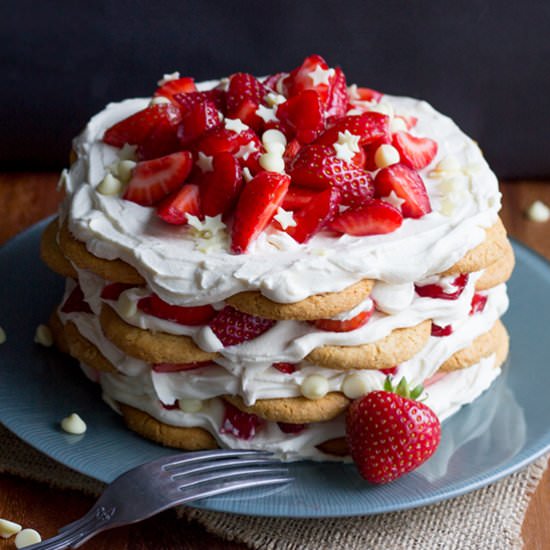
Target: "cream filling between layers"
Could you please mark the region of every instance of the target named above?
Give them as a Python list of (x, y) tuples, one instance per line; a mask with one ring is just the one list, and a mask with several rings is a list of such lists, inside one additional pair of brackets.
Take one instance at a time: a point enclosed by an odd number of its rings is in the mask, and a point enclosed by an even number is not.
[[(477, 145), (458, 129), (451, 119), (440, 114), (425, 102), (407, 98), (384, 96), (384, 101), (392, 105), (396, 113), (417, 116), (418, 124), (411, 132), (438, 141), (438, 154), (432, 165), (422, 171), (434, 211), (417, 220), (406, 219), (401, 227), (393, 233), (367, 237), (343, 236), (336, 238), (324, 232), (317, 233), (306, 245), (300, 245), (282, 231), (263, 232), (247, 254), (233, 255), (222, 249), (205, 253), (198, 250), (196, 240), (185, 226), (169, 226), (158, 219), (153, 208), (141, 206), (117, 197), (101, 195), (94, 190), (105, 174), (105, 168), (117, 160), (120, 151), (99, 141), (106, 128), (147, 106), (149, 99), (134, 99), (112, 104), (90, 120), (85, 130), (73, 143), (79, 159), (64, 176), (68, 195), (62, 213), (76, 237), (85, 242), (91, 254), (108, 259), (120, 258), (135, 267), (147, 281), (149, 287), (164, 300), (178, 305), (193, 305), (219, 302), (241, 291), (258, 290), (268, 298), (281, 303), (295, 302), (320, 292), (336, 292), (366, 277), (393, 283), (409, 283), (444, 271), (483, 241), (485, 234), (482, 228), (490, 227), (496, 220), (500, 202), (497, 179), (486, 163)], [(440, 184), (442, 180), (428, 177), (436, 162), (449, 156), (456, 158), (463, 171), (454, 175), (466, 191), (449, 217), (439, 212), (444, 196)], [(201, 84), (201, 89), (212, 88), (216, 81)]]

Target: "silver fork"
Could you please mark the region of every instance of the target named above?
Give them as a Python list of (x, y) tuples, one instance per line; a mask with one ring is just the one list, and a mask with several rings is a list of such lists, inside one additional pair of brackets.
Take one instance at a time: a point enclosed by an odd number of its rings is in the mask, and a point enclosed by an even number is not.
[(216, 450), (179, 454), (166, 457), (141, 465), (121, 475), (108, 486), (89, 512), (79, 519), (59, 529), (58, 535), (26, 548), (26, 550), (57, 550), (65, 548), (76, 548), (97, 534), (105, 530), (143, 520), (171, 507), (192, 501), (241, 489), (283, 484), (292, 481), (287, 469), (268, 452), (247, 450)]

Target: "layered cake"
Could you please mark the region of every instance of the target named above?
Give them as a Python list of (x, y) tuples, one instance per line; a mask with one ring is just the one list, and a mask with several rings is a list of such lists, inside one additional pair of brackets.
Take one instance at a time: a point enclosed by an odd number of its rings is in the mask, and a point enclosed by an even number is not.
[(266, 449), (285, 459), (348, 460), (351, 424), (358, 421), (349, 406), (378, 391), (415, 399), (440, 422), (477, 397), (497, 378), (508, 351), (508, 334), (499, 319), (509, 305), (505, 285), (514, 265), (513, 253), (498, 215), (500, 204), (499, 184), (477, 145), (450, 120), (424, 102), (347, 84), (344, 72), (314, 55), (290, 72), (258, 78), (243, 72), (203, 84), (176, 74), (164, 75), (152, 97), (112, 103), (91, 119), (73, 145), (72, 165), (60, 177), (66, 196), (57, 219), (44, 231), (42, 259), (66, 279), (66, 292), (50, 322), (59, 347), (77, 359), (87, 376), (101, 385), (104, 399), (135, 432), (168, 446), (189, 450), (220, 447)]

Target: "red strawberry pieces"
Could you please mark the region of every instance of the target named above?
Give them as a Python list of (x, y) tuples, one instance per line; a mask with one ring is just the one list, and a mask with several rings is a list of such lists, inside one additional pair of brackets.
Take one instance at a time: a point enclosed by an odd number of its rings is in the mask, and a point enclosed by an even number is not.
[(185, 77), (176, 79), (167, 81), (158, 88), (154, 93), (154, 97), (165, 97), (176, 103), (178, 102), (175, 98), (176, 94), (184, 94), (197, 91), (193, 78)]
[(227, 93), (227, 116), (230, 118), (238, 118), (246, 124), (258, 130), (262, 124), (262, 119), (256, 114), (256, 110), (263, 101), (264, 96), (267, 94), (267, 89), (252, 75), (245, 73), (235, 73), (230, 78)]
[(472, 298), (471, 307), (469, 314), (472, 315), (476, 313), (480, 313), (484, 311), (488, 298), (487, 294), (475, 293)]
[(134, 169), (123, 198), (141, 205), (152, 205), (158, 202), (167, 195), (173, 192), (182, 186), (191, 170), (193, 162), (191, 153), (183, 151), (155, 159), (138, 163)]
[(312, 90), (319, 94), (323, 104), (326, 104), (329, 98), (329, 94), (335, 78), (335, 71), (331, 70), (325, 60), (320, 55), (311, 55), (305, 59), (299, 67), (293, 70), (285, 80), (285, 85), (288, 91), (287, 96), (292, 97), (306, 90)]
[(432, 323), (431, 332), (431, 336), (438, 337), (443, 337), (451, 335), (453, 332), (452, 325), (441, 326), (434, 323)]
[(295, 435), (303, 432), (306, 428), (308, 424), (294, 424), (282, 422), (277, 423), (282, 432), (286, 434), (291, 434)]
[(196, 142), (195, 149), (208, 156), (213, 156), (225, 152), (233, 154), (238, 154), (240, 148), (246, 146), (252, 142), (258, 151), (261, 147), (261, 143), (255, 132), (251, 128), (240, 132), (229, 130), (224, 127), (218, 127), (208, 132)]
[(69, 295), (61, 308), (61, 312), (68, 314), (71, 313), (93, 313), (88, 303), (85, 299), (82, 290), (80, 286), (76, 286)]
[(193, 326), (198, 326), (207, 324), (216, 315), (216, 311), (210, 305), (187, 307), (172, 305), (164, 301), (155, 294), (138, 300), (138, 309), (147, 314), (177, 323), (182, 325)]
[(423, 168), (429, 165), (437, 154), (438, 147), (436, 142), (428, 138), (422, 138), (413, 136), (406, 132), (397, 132), (393, 134), (392, 144), (398, 150), (402, 163), (411, 168), (418, 170)]
[(213, 158), (213, 171), (204, 173), (201, 178), (200, 190), (202, 213), (209, 216), (215, 216), (219, 214), (225, 214), (232, 210), (238, 198), (243, 182), (242, 173), (242, 169), (238, 159), (230, 153), (220, 153)]
[(196, 216), (202, 216), (200, 205), (200, 199), (199, 188), (197, 185), (189, 183), (182, 186), (178, 191), (167, 197), (158, 205), (156, 213), (159, 218), (168, 223), (175, 225), (181, 225), (188, 222), (188, 214)]
[(282, 362), (277, 362), (279, 363), (274, 363), (272, 366), (276, 369), (283, 373), (287, 374), (291, 374), (296, 371), (296, 367), (294, 364), (290, 363)]
[(338, 141), (339, 133), (344, 133), (347, 131), (352, 134), (359, 137), (359, 146), (365, 146), (374, 143), (389, 143), (391, 140), (391, 134), (389, 128), (389, 117), (383, 114), (375, 112), (367, 112), (361, 115), (346, 116), (337, 120), (333, 125), (323, 132), (315, 142), (317, 144), (331, 146)]
[(346, 421), (346, 431), (348, 447), (361, 476), (372, 483), (380, 484), (389, 482), (417, 468), (432, 456), (440, 443), (441, 429), (439, 420), (434, 412), (424, 404), (389, 391), (380, 390), (369, 393), (365, 396), (352, 402), (347, 412)]
[(455, 300), (459, 298), (463, 291), (467, 283), (469, 278), (468, 274), (460, 274), (453, 280), (452, 285), (456, 290), (449, 291), (445, 289), (439, 284), (415, 285), (415, 290), (418, 295), (422, 297), (426, 297), (438, 299), (451, 300)]
[(135, 285), (131, 284), (115, 282), (107, 285), (102, 289), (101, 295), (100, 295), (102, 299), (116, 301), (124, 291), (135, 287)]
[(347, 332), (355, 330), (365, 325), (370, 319), (374, 311), (374, 304), (371, 308), (363, 311), (351, 318), (346, 320), (328, 319), (321, 319), (314, 321), (315, 327), (325, 331), (336, 332)]
[(265, 423), (265, 421), (256, 415), (241, 411), (230, 403), (224, 401), (224, 416), (220, 429), (220, 433), (229, 434), (239, 439), (248, 440), (252, 439)]
[(237, 253), (244, 253), (249, 246), (266, 227), (270, 222), (277, 209), (281, 204), (290, 184), (290, 178), (284, 174), (264, 171), (256, 175), (252, 180), (245, 184), (239, 198), (235, 211), (235, 217), (232, 230), (232, 238), (231, 249)]
[(215, 315), (209, 325), (224, 347), (232, 346), (256, 338), (274, 326), (275, 321), (253, 316), (239, 311), (229, 306), (227, 306)]
[(401, 212), (396, 208), (388, 203), (374, 199), (365, 205), (358, 208), (351, 208), (343, 212), (328, 224), (328, 228), (337, 232), (357, 236), (377, 235), (393, 232), (401, 226), (403, 219)]
[(404, 164), (398, 163), (384, 168), (377, 173), (375, 180), (375, 197), (387, 197), (393, 191), (397, 197), (404, 200), (401, 209), (404, 217), (419, 218), (431, 211), (431, 204), (423, 180), (417, 172)]
[(288, 190), (285, 196), (281, 207), (286, 210), (299, 210), (309, 204), (310, 201), (318, 194), (317, 190), (306, 187), (302, 187), (297, 185), (291, 185)]
[(336, 118), (344, 116), (347, 110), (349, 100), (347, 88), (346, 78), (341, 68), (337, 67), (335, 70), (334, 76), (328, 98), (326, 104), (326, 116)]
[(182, 117), (181, 123), (178, 129), (177, 135), (182, 147), (186, 147), (202, 135), (208, 130), (220, 126), (220, 114), (213, 101), (207, 99), (200, 101), (192, 102), (185, 111)]
[(277, 116), (283, 123), (294, 130), (296, 137), (300, 143), (310, 143), (315, 139), (324, 127), (324, 107), (320, 96), (315, 90), (304, 90), (304, 91), (290, 98), (279, 106), (277, 110)]

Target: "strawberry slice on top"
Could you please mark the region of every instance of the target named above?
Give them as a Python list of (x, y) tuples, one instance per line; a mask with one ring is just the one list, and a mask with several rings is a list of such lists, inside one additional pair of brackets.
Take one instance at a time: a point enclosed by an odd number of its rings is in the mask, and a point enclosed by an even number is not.
[(358, 208), (351, 208), (343, 212), (328, 224), (328, 228), (336, 232), (357, 236), (364, 236), (386, 234), (394, 231), (401, 226), (403, 219), (401, 212), (396, 208), (388, 203), (377, 199), (372, 199), (369, 203)]
[(389, 117), (383, 114), (375, 112), (367, 112), (361, 115), (352, 115), (346, 116), (337, 120), (316, 139), (315, 144), (331, 146), (339, 140), (339, 133), (344, 133), (347, 131), (352, 134), (359, 137), (359, 146), (365, 146), (373, 142), (382, 143), (389, 143), (391, 140), (391, 135), (389, 127)]
[(202, 217), (200, 202), (200, 194), (198, 185), (190, 183), (186, 183), (179, 190), (164, 199), (157, 207), (157, 216), (166, 222), (175, 225), (181, 225), (187, 223), (188, 220), (187, 215), (189, 214)]
[(329, 93), (326, 105), (326, 116), (338, 118), (344, 116), (347, 110), (349, 102), (346, 79), (345, 75), (341, 68), (337, 67), (335, 70), (334, 77)]
[(406, 132), (401, 131), (393, 134), (392, 145), (398, 150), (402, 163), (413, 169), (419, 170), (429, 165), (436, 156), (438, 148), (437, 142), (429, 138), (422, 138), (413, 136)]
[(235, 210), (232, 231), (231, 251), (239, 254), (246, 252), (249, 246), (266, 227), (270, 222), (277, 209), (281, 204), (291, 182), (289, 175), (266, 171), (258, 174), (243, 187)]
[(301, 65), (292, 71), (285, 81), (285, 85), (288, 91), (288, 97), (292, 97), (306, 90), (315, 90), (319, 95), (323, 104), (326, 105), (329, 97), (329, 93), (335, 78), (335, 71), (329, 67), (325, 60), (320, 55), (311, 55), (305, 59)]
[(193, 78), (187, 77), (182, 77), (174, 80), (170, 80), (159, 86), (155, 92), (153, 97), (165, 97), (177, 104), (175, 97), (176, 94), (184, 94), (194, 92), (197, 90)]
[(208, 130), (220, 126), (220, 113), (213, 102), (207, 98), (200, 101), (195, 101), (188, 106), (184, 113), (180, 124), (178, 128), (177, 135), (182, 147), (186, 147), (202, 135)]
[(187, 151), (183, 151), (152, 160), (139, 162), (134, 169), (123, 198), (144, 206), (153, 205), (182, 186), (190, 172), (193, 165), (192, 154)]
[(375, 197), (388, 197), (392, 191), (400, 198), (404, 200), (401, 209), (404, 217), (415, 218), (419, 218), (431, 212), (431, 203), (423, 181), (420, 175), (413, 169), (401, 163), (382, 168), (375, 177)]
[(226, 102), (227, 116), (230, 118), (238, 118), (246, 124), (258, 130), (262, 123), (262, 119), (256, 114), (256, 110), (263, 101), (264, 96), (268, 93), (264, 85), (253, 76), (247, 73), (235, 73), (230, 78), (227, 93)]
[(300, 143), (310, 143), (315, 139), (324, 127), (324, 109), (320, 95), (315, 90), (306, 90), (288, 99), (277, 108), (277, 117), (286, 125), (295, 131), (296, 137)]

